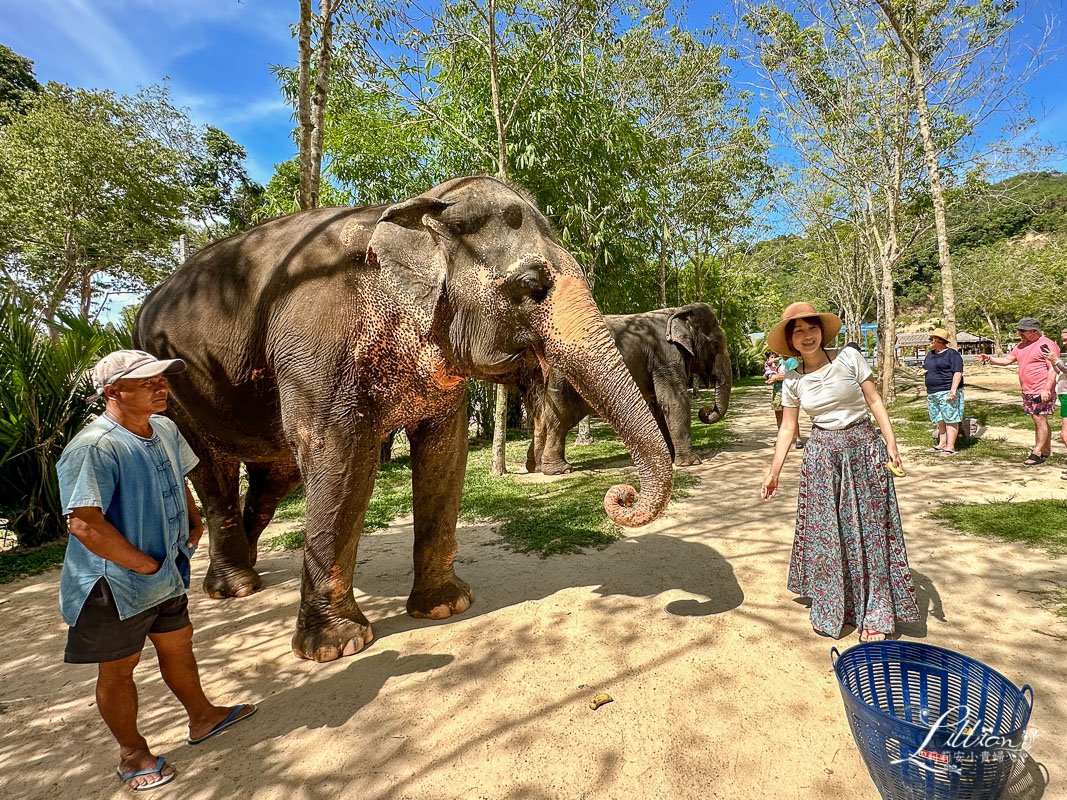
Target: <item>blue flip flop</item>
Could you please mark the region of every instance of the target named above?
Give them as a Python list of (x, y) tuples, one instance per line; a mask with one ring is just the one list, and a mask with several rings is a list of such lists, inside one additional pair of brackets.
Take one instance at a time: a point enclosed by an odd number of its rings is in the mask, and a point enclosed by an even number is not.
[(157, 762), (155, 768), (136, 771), (124, 774), (120, 770), (116, 770), (116, 774), (124, 784), (129, 780), (133, 778), (148, 775), (159, 774), (160, 780), (144, 785), (137, 787), (128, 787), (135, 791), (147, 791), (152, 790), (167, 784), (173, 780), (176, 776), (176, 772), (172, 772), (168, 775), (163, 775), (162, 770), (166, 763), (164, 756), (158, 756)]
[[(193, 745), (201, 743), (235, 724), (244, 720), (254, 715), (258, 710), (258, 708), (249, 706), (248, 704), (239, 704), (226, 718), (219, 723), (206, 734), (200, 738), (187, 740), (189, 744)], [(251, 707), (252, 709), (248, 714), (241, 715), (242, 710)]]

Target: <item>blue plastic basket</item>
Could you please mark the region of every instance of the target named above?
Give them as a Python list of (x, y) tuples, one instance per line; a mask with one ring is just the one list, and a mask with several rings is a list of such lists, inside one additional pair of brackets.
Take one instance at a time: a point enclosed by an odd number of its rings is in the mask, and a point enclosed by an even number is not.
[(996, 800), (1004, 790), (1013, 772), (1013, 752), (1021, 755), (1024, 733), (1033, 707), (1033, 690), (1027, 685), (1020, 690), (1004, 676), (980, 662), (952, 651), (915, 642), (887, 641), (859, 644), (841, 654), (833, 647), (830, 653), (852, 734), (883, 800)]

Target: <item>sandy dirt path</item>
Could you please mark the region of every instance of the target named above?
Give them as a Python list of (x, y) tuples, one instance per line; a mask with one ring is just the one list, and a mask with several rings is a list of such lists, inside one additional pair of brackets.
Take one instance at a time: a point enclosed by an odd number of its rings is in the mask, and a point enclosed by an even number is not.
[[(787, 461), (778, 500), (762, 503), (757, 492), (771, 453), (773, 420), (763, 393), (748, 393), (730, 408), (735, 443), (692, 470), (701, 482), (658, 522), (600, 551), (544, 559), (507, 551), (486, 524), (461, 528), (458, 571), (474, 588), (476, 604), (464, 614), (442, 622), (416, 621), (403, 613), (410, 580), (411, 519), (364, 537), (356, 579), (358, 600), (374, 626), (375, 643), (357, 656), (322, 665), (297, 660), (288, 649), (299, 593), (300, 553), (266, 553), (260, 560), (266, 589), (251, 598), (219, 602), (191, 592), (196, 647), (207, 692), (221, 702), (259, 701), (257, 717), (198, 747), (188, 746), (181, 709), (161, 681), (150, 645), (138, 670), (142, 728), (152, 746), (175, 766), (179, 777), (151, 797), (307, 799), (582, 798), (878, 798), (850, 735), (829, 658), (830, 647), (855, 644), (855, 633), (838, 643), (813, 634), (804, 608), (784, 587), (792, 538), (799, 457)], [(1037, 703), (1030, 726), (1038, 731), (1029, 776), (1043, 763), (1051, 777), (1044, 798), (1067, 799), (1067, 624), (1041, 605), (1042, 592), (1067, 582), (1065, 563), (1024, 547), (954, 534), (926, 516), (940, 500), (1064, 495), (1057, 469), (1038, 473), (1001, 465), (970, 467), (956, 475), (939, 462), (907, 459), (910, 475), (897, 483), (923, 617), (905, 636), (962, 651), (1035, 688)], [(0, 587), (0, 613), (5, 631), (0, 673), (0, 797), (129, 797), (115, 776), (116, 753), (93, 704), (94, 667), (61, 664), (65, 630), (57, 614), (58, 572)], [(615, 700), (593, 712), (587, 703), (599, 691)], [(206, 552), (194, 559), (194, 587), (206, 569)], [(1013, 798), (1043, 796), (1018, 790)]]

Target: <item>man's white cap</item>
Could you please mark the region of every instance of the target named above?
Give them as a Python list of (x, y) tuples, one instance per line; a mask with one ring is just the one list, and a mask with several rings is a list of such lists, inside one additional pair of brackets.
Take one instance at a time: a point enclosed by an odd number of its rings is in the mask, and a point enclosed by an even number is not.
[(144, 351), (131, 349), (115, 351), (101, 358), (92, 370), (92, 381), (97, 395), (101, 395), (104, 388), (118, 380), (126, 378), (135, 379), (149, 378), (164, 374), (174, 374), (182, 372), (186, 369), (186, 363), (181, 359), (169, 359), (161, 360)]

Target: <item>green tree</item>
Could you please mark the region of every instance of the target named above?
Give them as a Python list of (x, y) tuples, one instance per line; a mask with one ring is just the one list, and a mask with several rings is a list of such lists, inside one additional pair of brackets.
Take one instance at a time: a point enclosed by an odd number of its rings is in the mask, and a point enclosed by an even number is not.
[(88, 319), (106, 291), (142, 291), (170, 272), (176, 262), (172, 244), (182, 232), (187, 200), (181, 175), (182, 155), (161, 143), (142, 122), (151, 110), (145, 103), (103, 92), (74, 89), (51, 82), (38, 94), (28, 111), (0, 129), (0, 244), (6, 281), (35, 297), (49, 322), (64, 303), (71, 301), (83, 319)]
[(64, 447), (96, 412), (87, 402), (93, 391), (87, 376), (92, 365), (102, 354), (128, 345), (129, 333), (92, 325), (73, 315), (60, 313), (51, 338), (42, 334), (34, 308), (5, 300), (0, 306), (0, 516), (6, 529), (15, 533), (20, 546), (34, 546), (61, 536), (66, 530), (55, 465)]
[(255, 212), (264, 202), (264, 188), (250, 179), (243, 163), (247, 155), (245, 149), (219, 128), (209, 125), (204, 128), (202, 139), (203, 152), (195, 156), (191, 165), (191, 181), (193, 193), (191, 205), (205, 231), (213, 238), (237, 232), (253, 224)]
[(5, 45), (0, 45), (0, 125), (6, 124), (12, 117), (25, 112), (31, 103), (34, 95), (42, 89), (34, 74), (32, 60), (19, 55)]
[(993, 337), (996, 352), (1004, 352), (1006, 334), (1011, 332), (1016, 321), (1024, 316), (1034, 316), (1055, 328), (1067, 323), (1067, 235), (1061, 233), (1051, 235), (1033, 234), (959, 252), (958, 263), (961, 320), (975, 330), (988, 332)]

